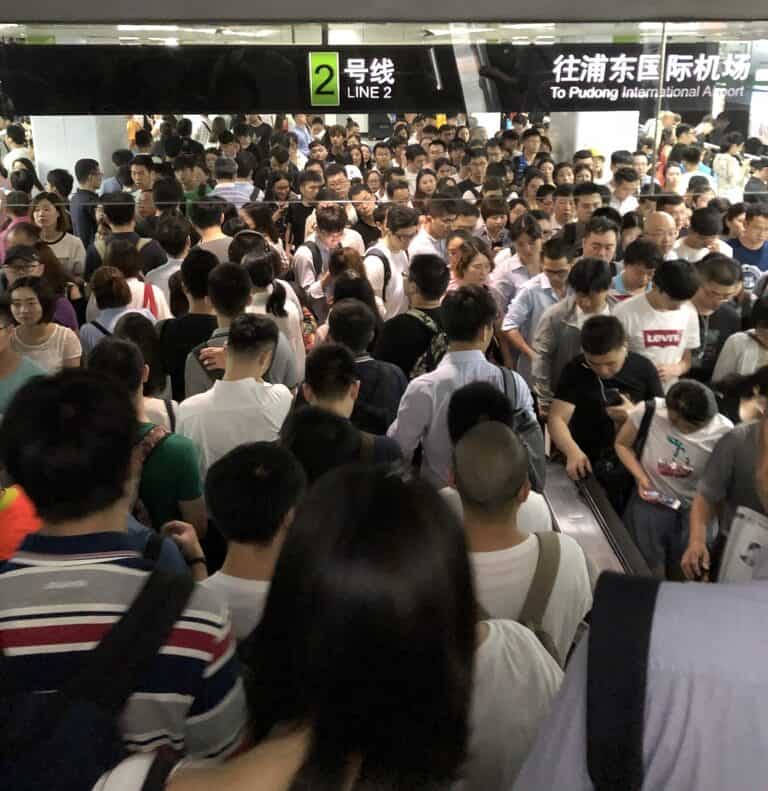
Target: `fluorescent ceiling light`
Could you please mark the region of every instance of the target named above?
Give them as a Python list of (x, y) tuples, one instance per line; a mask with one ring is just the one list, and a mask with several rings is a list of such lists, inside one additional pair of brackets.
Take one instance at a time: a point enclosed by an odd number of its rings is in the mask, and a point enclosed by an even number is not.
[(20, 25), (16, 23), (0, 23), (0, 29), (16, 28), (20, 27)]
[(768, 82), (768, 68), (758, 68), (755, 73), (755, 82)]
[(149, 37), (148, 40), (151, 41), (161, 42), (167, 46), (171, 47), (175, 47), (179, 46), (179, 42), (178, 38), (167, 38), (153, 37)]
[(506, 29), (541, 29), (554, 28), (556, 23), (508, 23), (506, 24), (501, 24), (500, 27)]
[(661, 30), (663, 27), (663, 23), (653, 22), (641, 22), (638, 26), (640, 30)]
[(125, 24), (117, 26), (118, 31), (178, 31), (179, 27), (175, 25), (142, 25)]
[(273, 29), (265, 29), (254, 31), (245, 31), (241, 30), (223, 29), (222, 34), (228, 36), (258, 38), (268, 37), (280, 31)]

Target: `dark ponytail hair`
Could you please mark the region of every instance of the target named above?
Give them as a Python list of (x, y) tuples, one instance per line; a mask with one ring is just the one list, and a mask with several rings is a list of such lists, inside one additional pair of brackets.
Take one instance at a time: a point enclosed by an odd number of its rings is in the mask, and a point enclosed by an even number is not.
[(751, 399), (758, 395), (763, 396), (768, 396), (768, 364), (748, 375), (731, 374), (721, 381), (712, 385), (712, 389), (726, 398)]
[(262, 253), (257, 251), (246, 254), (242, 260), (242, 264), (248, 273), (255, 288), (266, 288), (271, 285), (273, 289), (267, 301), (266, 306), (267, 313), (281, 318), (287, 316), (285, 305), (287, 295), (283, 284), (276, 280), (276, 272), (280, 270), (281, 262), (279, 254), (274, 248), (270, 247)]

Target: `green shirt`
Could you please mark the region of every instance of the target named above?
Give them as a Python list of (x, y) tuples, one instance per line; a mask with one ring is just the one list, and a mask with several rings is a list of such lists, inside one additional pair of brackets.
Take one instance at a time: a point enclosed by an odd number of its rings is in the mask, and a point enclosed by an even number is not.
[[(202, 496), (203, 490), (197, 449), (190, 439), (181, 435), (172, 433), (159, 443), (144, 462), (139, 489), (139, 496), (151, 517), (152, 527), (158, 531), (168, 521), (182, 519), (178, 502), (194, 500)], [(143, 438), (153, 427), (153, 423), (142, 423), (139, 430), (139, 439)]]
[(6, 410), (17, 390), (30, 379), (36, 376), (42, 376), (48, 373), (36, 363), (27, 357), (22, 356), (20, 361), (15, 370), (9, 375), (0, 379), (0, 419)]
[[(195, 189), (184, 193), (187, 217), (190, 215), (190, 205), (192, 202), (201, 198), (199, 188)], [(209, 195), (213, 192), (213, 188), (206, 184), (205, 191), (205, 196)]]

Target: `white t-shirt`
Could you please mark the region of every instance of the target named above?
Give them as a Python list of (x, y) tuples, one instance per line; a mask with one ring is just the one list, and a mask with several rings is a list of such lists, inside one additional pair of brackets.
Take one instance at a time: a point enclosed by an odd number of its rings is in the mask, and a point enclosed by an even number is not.
[[(533, 534), (520, 544), (504, 550), (469, 554), (475, 573), (477, 599), (493, 618), (518, 620), (533, 579), (539, 555), (539, 542)], [(574, 539), (558, 533), (561, 551), (559, 567), (548, 605), (543, 616), (543, 629), (551, 636), (561, 660), (565, 661), (576, 634), (579, 624), (592, 607), (592, 594), (587, 566), (583, 552)]]
[[(408, 259), (405, 252), (394, 253), (384, 244), (376, 244), (375, 249), (386, 255), (390, 265), (390, 275), (385, 294), (386, 298), (384, 302), (386, 311), (386, 319), (392, 318), (409, 310), (409, 300), (405, 292), (403, 275), (408, 269)], [(384, 264), (377, 255), (367, 255), (364, 260), (365, 270), (375, 295), (381, 298), (384, 285)]]
[[(678, 363), (682, 358), (685, 351), (697, 349), (700, 345), (700, 339), (698, 315), (694, 307), (687, 301), (678, 310), (658, 311), (651, 306), (645, 293), (620, 302), (614, 309), (614, 315), (621, 321), (627, 335), (629, 350), (644, 355), (656, 365)], [(669, 389), (678, 379), (665, 382), (665, 390)]]
[(47, 243), (49, 247), (56, 256), (64, 269), (69, 276), (74, 276), (81, 277), (84, 273), (85, 268), (86, 252), (83, 243), (78, 237), (68, 233), (63, 233), (59, 239), (53, 243)]
[(516, 778), (532, 745), (539, 727), (549, 710), (563, 679), (563, 672), (530, 630), (516, 622), (501, 620), (485, 621), (490, 632), (476, 652), (473, 693), (470, 716), (470, 735), (468, 757), (462, 773), (463, 780), (458, 787), (465, 791), (491, 791), (509, 789)]
[[(655, 489), (664, 494), (674, 496), (681, 500), (686, 506), (690, 506), (707, 462), (718, 440), (734, 427), (729, 419), (718, 413), (706, 427), (689, 434), (682, 434), (670, 421), (664, 399), (656, 398), (656, 408), (643, 451), (641, 463)], [(628, 415), (634, 426), (639, 429), (645, 409), (645, 402), (637, 404)]]
[(306, 356), (303, 335), (303, 313), (289, 297), (289, 293), (296, 294), (289, 285), (286, 289), (286, 299), (284, 304), (285, 316), (277, 316), (267, 312), (266, 305), (275, 287), (269, 285), (266, 291), (253, 293), (251, 299), (251, 304), (246, 308), (246, 312), (270, 316), (275, 322), (280, 330), (287, 338), (291, 346), (297, 366), (297, 375), (300, 380), (304, 380)]
[[(678, 258), (685, 260), (691, 263), (696, 263), (700, 261), (712, 252), (709, 248), (693, 248), (687, 245), (685, 236), (677, 241), (673, 249)], [(724, 241), (717, 239), (717, 252), (729, 257), (733, 257), (733, 249)]]
[(250, 378), (233, 381), (221, 380), (214, 382), (213, 387), (205, 392), (189, 397), (180, 404), (176, 432), (191, 438), (200, 452), (201, 473), (204, 478), (210, 466), (229, 451), (245, 442), (275, 441), (292, 403), (291, 391), (282, 384), (271, 384)]
[[(518, 530), (525, 533), (546, 532), (552, 530), (552, 517), (545, 498), (537, 492), (531, 491), (528, 497), (518, 510), (517, 521)], [(449, 486), (440, 489), (439, 493), (456, 514), (460, 521), (464, 519), (463, 507), (459, 493), (455, 488)]]
[(168, 302), (170, 302), (170, 296), (169, 281), (172, 275), (179, 271), (182, 263), (181, 259), (170, 259), (164, 264), (155, 268), (146, 274), (145, 281), (160, 289)]
[(228, 606), (231, 614), (234, 632), (237, 642), (241, 641), (248, 637), (260, 620), (263, 611), (270, 585), (269, 581), (245, 579), (229, 575), (219, 571), (202, 582), (203, 586), (215, 592)]
[(55, 374), (63, 368), (64, 361), (83, 356), (80, 342), (76, 334), (71, 329), (54, 323), (54, 330), (50, 337), (42, 343), (34, 345), (24, 343), (15, 332), (11, 339), (11, 348), (19, 354), (29, 359), (41, 367), (47, 374)]
[[(163, 291), (156, 286), (141, 281), (136, 277), (125, 279), (128, 285), (131, 293), (131, 300), (128, 307), (140, 309), (145, 307), (144, 302), (145, 288), (148, 284), (152, 289), (158, 314), (154, 317), (158, 320), (168, 319), (173, 317)], [(95, 297), (91, 293), (86, 309), (86, 321), (91, 322), (97, 318), (99, 313), (99, 309), (95, 301)]]

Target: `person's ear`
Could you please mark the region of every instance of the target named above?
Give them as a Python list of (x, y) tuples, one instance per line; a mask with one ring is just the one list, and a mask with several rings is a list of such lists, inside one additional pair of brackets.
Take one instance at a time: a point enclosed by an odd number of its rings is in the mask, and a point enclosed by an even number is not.
[(315, 402), (315, 397), (312, 389), (310, 385), (305, 382), (302, 385), (302, 392), (303, 396), (307, 403), (311, 404)]
[(360, 384), (359, 380), (356, 381), (350, 386), (349, 395), (353, 402), (357, 400), (358, 396), (359, 396)]
[(531, 484), (529, 479), (526, 480), (520, 489), (516, 498), (519, 506), (526, 502), (530, 494), (531, 490)]
[(147, 382), (149, 378), (150, 374), (150, 370), (149, 365), (145, 364), (143, 365), (142, 376), (142, 384)]

